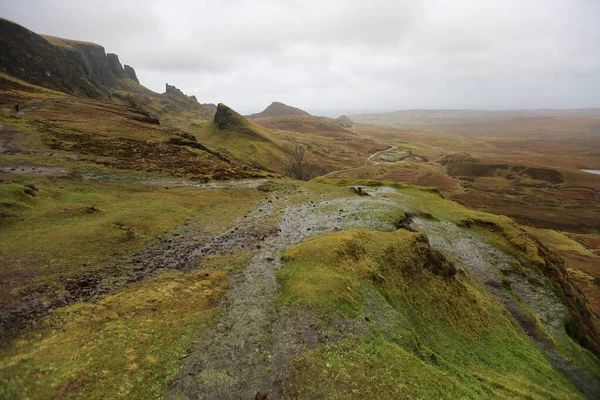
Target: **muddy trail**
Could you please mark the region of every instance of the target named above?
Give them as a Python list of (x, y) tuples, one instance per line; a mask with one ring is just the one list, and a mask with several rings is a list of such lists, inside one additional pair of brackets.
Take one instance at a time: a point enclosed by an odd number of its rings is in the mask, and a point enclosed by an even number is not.
[(281, 268), (280, 254), (282, 250), (315, 235), (319, 235), (338, 230), (360, 227), (383, 230), (395, 230), (395, 225), (366, 216), (371, 212), (392, 211), (399, 203), (374, 194), (369, 197), (357, 197), (330, 201), (310, 202), (292, 206), (279, 207), (280, 199), (273, 198), (272, 203), (260, 205), (264, 214), (280, 213), (278, 229), (269, 230), (270, 234), (262, 240), (254, 256), (243, 271), (231, 277), (230, 290), (224, 302), (224, 314), (217, 327), (206, 332), (199, 347), (192, 352), (168, 393), (167, 398), (180, 399), (194, 398), (202, 399), (251, 398), (262, 392), (275, 399), (283, 395), (283, 375), (294, 358), (302, 352), (315, 347), (322, 342), (321, 334), (315, 327), (319, 322), (308, 312), (299, 311), (289, 314), (275, 304), (278, 287), (275, 277), (277, 270)]
[[(258, 231), (265, 214), (259, 211), (250, 213), (239, 220), (234, 228), (224, 230), (216, 234), (207, 233), (204, 226), (193, 220), (163, 236), (158, 236), (155, 241), (142, 250), (131, 255), (124, 255), (114, 261), (112, 265), (100, 272), (96, 272), (75, 278), (66, 278), (60, 281), (64, 288), (64, 292), (58, 295), (46, 286), (27, 290), (14, 302), (0, 305), (0, 336), (6, 338), (12, 337), (20, 333), (31, 321), (47, 315), (51, 310), (68, 305), (76, 301), (86, 300), (92, 297), (117, 291), (129, 284), (155, 275), (169, 269), (189, 271), (200, 269), (204, 258), (209, 255), (233, 253), (245, 249), (249, 249), (261, 240), (264, 234)], [(204, 187), (217, 189), (232, 186), (255, 187), (265, 182), (262, 180), (249, 181), (208, 183)], [(149, 184), (165, 184), (161, 182), (149, 182)]]
[[(166, 270), (195, 271), (203, 268), (202, 262), (206, 256), (231, 254), (241, 251), (256, 251), (264, 247), (263, 242), (268, 238), (280, 233), (279, 227), (266, 220), (270, 218), (280, 218), (287, 198), (273, 194), (271, 199), (267, 199), (246, 215), (238, 220), (233, 228), (223, 230), (216, 234), (207, 232), (206, 227), (199, 222), (193, 220), (156, 239), (145, 248), (131, 255), (126, 255), (114, 260), (113, 264), (101, 271), (74, 278), (65, 278), (60, 282), (64, 289), (60, 294), (45, 286), (29, 289), (13, 301), (0, 305), (0, 336), (5, 339), (18, 335), (32, 321), (47, 315), (51, 310), (68, 305), (76, 301), (85, 301), (94, 296), (115, 292), (130, 284), (156, 275)], [(233, 187), (255, 188), (266, 181), (262, 180), (224, 181), (219, 182), (199, 183), (191, 181), (169, 181), (148, 179), (140, 182), (144, 184), (178, 186), (192, 186), (207, 189), (219, 189)], [(347, 206), (343, 212), (335, 208), (335, 221), (356, 218), (352, 213), (352, 206)], [(281, 235), (290, 236), (289, 243), (294, 243), (311, 234), (312, 226), (307, 226), (305, 232), (296, 239), (291, 239), (297, 234), (288, 229)], [(316, 203), (308, 203), (306, 209), (316, 209)], [(277, 212), (273, 211), (275, 202), (277, 202)], [(360, 226), (361, 222), (356, 222), (353, 226)], [(330, 202), (329, 207), (334, 207), (334, 202)], [(353, 207), (357, 212), (361, 207)], [(337, 200), (343, 204), (346, 200)], [(297, 210), (288, 210), (293, 214)], [(333, 223), (333, 227), (342, 225)], [(293, 216), (288, 221), (295, 220)]]

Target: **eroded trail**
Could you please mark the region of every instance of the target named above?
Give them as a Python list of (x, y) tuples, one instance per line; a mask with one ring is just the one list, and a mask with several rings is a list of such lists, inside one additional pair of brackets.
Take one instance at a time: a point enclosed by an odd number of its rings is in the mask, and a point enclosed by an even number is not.
[(282, 393), (281, 373), (286, 371), (293, 358), (301, 352), (314, 347), (318, 344), (317, 332), (312, 327), (315, 322), (311, 314), (299, 312), (292, 315), (286, 315), (275, 305), (277, 290), (276, 271), (281, 268), (280, 254), (282, 250), (311, 236), (324, 234), (332, 231), (360, 227), (384, 230), (394, 230), (394, 225), (367, 216), (373, 212), (391, 211), (399, 207), (399, 202), (375, 195), (371, 197), (357, 197), (306, 203), (285, 207), (274, 195), (270, 202), (259, 205), (259, 212), (268, 215), (279, 214), (277, 226), (258, 246), (257, 251), (247, 267), (241, 272), (232, 276), (230, 290), (225, 303), (225, 312), (218, 326), (205, 334), (198, 348), (193, 351), (166, 397), (175, 399), (196, 398), (208, 399), (253, 398), (260, 391), (269, 394), (269, 398), (278, 398)]

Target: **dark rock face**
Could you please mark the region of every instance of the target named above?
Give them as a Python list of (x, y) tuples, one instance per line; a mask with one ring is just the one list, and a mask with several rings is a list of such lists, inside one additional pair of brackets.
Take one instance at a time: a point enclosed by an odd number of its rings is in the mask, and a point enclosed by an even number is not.
[(75, 95), (92, 98), (104, 97), (115, 89), (129, 88), (121, 80), (127, 76), (137, 81), (135, 73), (131, 67), (124, 70), (116, 54), (107, 54), (102, 46), (92, 43), (39, 35), (13, 22), (0, 18), (0, 71), (33, 84)]
[(130, 66), (125, 64), (124, 69), (125, 76), (133, 80), (138, 83), (139, 83), (135, 70)]
[(188, 96), (176, 87), (167, 83), (165, 93), (162, 94), (164, 101), (170, 105), (164, 108), (172, 112), (186, 111), (195, 113), (199, 117), (205, 119), (212, 119), (217, 108), (217, 106), (213, 104), (200, 104), (195, 96)]
[(167, 82), (166, 85), (166, 89), (165, 93), (168, 95), (172, 95), (179, 96), (187, 97), (183, 92), (176, 87), (168, 84)]
[(123, 78), (127, 76), (126, 75), (117, 55), (113, 53), (108, 53), (107, 56), (108, 62), (110, 67), (113, 74), (119, 78)]
[(70, 94), (94, 98), (101, 97), (102, 89), (84, 79), (86, 67), (80, 58), (81, 66), (75, 62), (60, 48), (52, 44), (41, 36), (13, 22), (0, 18), (0, 71), (30, 83)]
[(243, 126), (247, 125), (248, 122), (242, 116), (232, 109), (222, 103), (219, 103), (213, 121), (217, 128), (222, 129), (226, 129)]
[(85, 71), (85, 75), (90, 78), (105, 86), (113, 86), (118, 79), (113, 72), (109, 63), (109, 60), (103, 47), (101, 46), (89, 43), (68, 43), (72, 46), (64, 50), (68, 57), (76, 64)]

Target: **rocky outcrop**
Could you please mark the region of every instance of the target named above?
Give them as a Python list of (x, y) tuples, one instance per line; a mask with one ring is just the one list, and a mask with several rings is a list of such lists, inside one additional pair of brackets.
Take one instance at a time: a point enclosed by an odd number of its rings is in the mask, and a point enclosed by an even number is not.
[(174, 110), (195, 112), (200, 118), (207, 119), (213, 118), (215, 112), (217, 108), (217, 106), (211, 103), (207, 104), (200, 104), (194, 95), (189, 96), (184, 93), (178, 88), (167, 83), (165, 93), (162, 95), (170, 104), (169, 108)]
[(70, 94), (94, 98), (102, 97), (102, 87), (86, 79), (86, 67), (81, 58), (74, 60), (60, 47), (52, 43), (43, 37), (13, 22), (0, 18), (0, 71), (30, 83)]
[(61, 43), (60, 48), (77, 67), (81, 74), (96, 81), (103, 86), (112, 87), (117, 83), (118, 77), (114, 74), (104, 47), (93, 43), (75, 41), (66, 39), (46, 37), (53, 43)]
[(124, 65), (124, 72), (126, 77), (131, 79), (138, 83), (140, 83), (138, 79), (135, 71), (132, 67), (128, 65)]
[(248, 121), (242, 116), (238, 113), (229, 107), (222, 103), (219, 103), (213, 120), (216, 127), (220, 129), (229, 129), (239, 127), (244, 127), (248, 125)]
[(0, 71), (33, 84), (75, 95), (92, 98), (104, 97), (113, 91), (122, 89), (131, 90), (131, 86), (122, 81), (128, 76), (137, 81), (135, 71), (127, 72), (122, 66), (116, 54), (106, 53), (104, 47), (97, 44), (54, 37), (39, 35), (13, 22), (0, 18)]
[(186, 98), (189, 97), (185, 95), (181, 90), (174, 86), (170, 85), (167, 82), (166, 84), (166, 89), (165, 94), (170, 95), (186, 97)]
[(280, 102), (272, 102), (264, 111), (250, 115), (249, 118), (264, 118), (268, 117), (289, 116), (309, 116), (311, 115), (307, 112), (298, 108), (290, 106)]
[(108, 53), (107, 56), (108, 62), (111, 69), (111, 70), (116, 77), (121, 78), (125, 78), (126, 76), (125, 72), (122, 65), (121, 64), (117, 55), (113, 53)]

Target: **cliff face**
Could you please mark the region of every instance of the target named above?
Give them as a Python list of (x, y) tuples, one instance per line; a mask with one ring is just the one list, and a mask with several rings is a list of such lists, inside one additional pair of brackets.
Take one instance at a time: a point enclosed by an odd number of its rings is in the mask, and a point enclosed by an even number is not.
[(174, 86), (166, 84), (166, 93), (158, 94), (140, 85), (136, 72), (131, 66), (121, 64), (118, 55), (106, 52), (104, 48), (98, 44), (37, 34), (13, 22), (0, 18), (0, 71), (30, 83), (81, 97), (112, 99), (149, 113), (166, 121), (175, 116), (188, 119), (191, 114), (194, 118), (211, 119), (214, 115), (218, 106), (211, 104), (200, 104), (194, 96), (188, 96)]
[(103, 97), (113, 91), (122, 89), (135, 90), (122, 79), (130, 78), (139, 83), (134, 70), (130, 67), (124, 69), (116, 54), (106, 53), (104, 47), (93, 43), (71, 40), (49, 36), (39, 35), (13, 22), (0, 18), (0, 71), (4, 72), (30, 83), (71, 94), (93, 98)]
[(139, 83), (135, 70), (130, 66), (128, 65), (124, 65), (124, 72), (126, 77), (131, 79), (138, 83)]
[(209, 103), (200, 104), (195, 96), (189, 96), (185, 94), (178, 88), (167, 83), (165, 93), (160, 96), (165, 97), (169, 105), (167, 108), (171, 111), (188, 111), (196, 113), (203, 118), (209, 119), (213, 117), (217, 109), (217, 105)]
[(118, 78), (125, 78), (126, 76), (125, 71), (119, 60), (119, 59), (117, 55), (113, 53), (108, 53), (107, 56), (108, 61), (110, 68), (114, 75)]
[(63, 49), (67, 55), (82, 71), (86, 77), (93, 79), (102, 85), (107, 86), (112, 86), (116, 84), (117, 78), (112, 71), (104, 47), (89, 43), (78, 43), (64, 40), (71, 45)]
[(244, 127), (248, 126), (248, 121), (234, 110), (222, 103), (219, 104), (213, 119), (215, 126), (220, 129), (228, 129)]
[(85, 79), (85, 64), (81, 58), (76, 62), (71, 58), (75, 55), (66, 53), (62, 48), (55, 45), (39, 35), (13, 22), (0, 18), (0, 71), (33, 84), (71, 94), (94, 98), (101, 97), (103, 92), (101, 87)]

